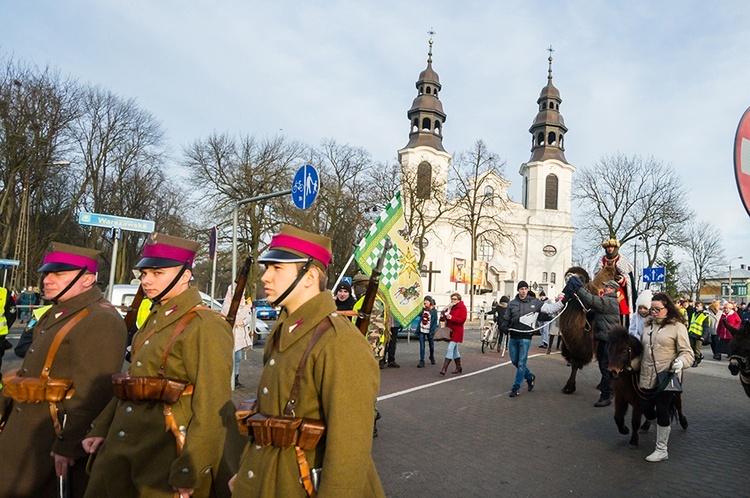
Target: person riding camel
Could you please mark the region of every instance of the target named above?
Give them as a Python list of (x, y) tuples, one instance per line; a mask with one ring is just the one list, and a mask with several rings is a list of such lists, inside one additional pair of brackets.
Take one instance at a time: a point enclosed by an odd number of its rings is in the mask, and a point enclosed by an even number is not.
[(595, 274), (599, 272), (604, 266), (613, 266), (616, 271), (616, 275), (615, 279), (619, 285), (618, 296), (618, 302), (620, 310), (620, 323), (627, 328), (629, 324), (630, 313), (634, 308), (634, 284), (633, 267), (625, 255), (619, 253), (620, 244), (615, 238), (610, 238), (602, 244), (605, 253), (596, 269)]

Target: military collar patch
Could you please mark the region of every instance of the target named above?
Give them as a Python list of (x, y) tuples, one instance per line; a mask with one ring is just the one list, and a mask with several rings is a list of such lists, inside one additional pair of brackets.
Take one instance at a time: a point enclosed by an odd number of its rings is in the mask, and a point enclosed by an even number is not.
[(295, 323), (290, 326), (288, 332), (291, 333), (299, 326), (303, 323), (304, 319), (300, 319)]
[(166, 311), (165, 311), (164, 315), (167, 316), (168, 316), (174, 312), (177, 311), (178, 307), (179, 306), (175, 306), (170, 309)]

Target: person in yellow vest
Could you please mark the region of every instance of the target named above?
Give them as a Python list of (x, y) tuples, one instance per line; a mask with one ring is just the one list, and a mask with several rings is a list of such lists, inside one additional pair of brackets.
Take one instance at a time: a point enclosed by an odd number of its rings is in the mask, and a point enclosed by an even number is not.
[(82, 497), (88, 480), (85, 470), (87, 456), (80, 444), (96, 414), (104, 408), (112, 395), (110, 377), (121, 370), (126, 339), (125, 325), (118, 312), (106, 300), (96, 285), (99, 251), (53, 242), (49, 247), (39, 270), (43, 275), (43, 296), (53, 304), (33, 328), (33, 339), (19, 370), (8, 372), (3, 376), (4, 387), (0, 403), (5, 426), (0, 435), (0, 497), (43, 497), (58, 496), (58, 477), (66, 478), (70, 497)]
[(374, 419), (373, 405), (379, 388), (379, 370), (366, 341), (349, 319), (338, 314), (330, 292), (326, 289), (327, 271), (331, 258), (331, 242), (329, 238), (282, 224), (281, 232), (272, 238), (268, 251), (257, 260), (267, 267), (261, 278), (269, 303), (283, 308), (266, 344), (257, 396), (257, 413), (246, 420), (251, 429), (252, 437), (243, 454), (239, 472), (233, 482), (233, 496), (239, 498), (262, 497), (296, 497), (323, 496), (368, 498), (385, 496), (371, 454), (372, 438), (370, 432)]
[(130, 497), (171, 498), (176, 495), (197, 498), (229, 494), (228, 483), (231, 472), (221, 466), (227, 425), (223, 415), (235, 412), (231, 400), (232, 337), (229, 325), (219, 314), (203, 306), (198, 289), (190, 285), (193, 263), (199, 243), (154, 232), (146, 241), (141, 259), (137, 265), (144, 294), (153, 304), (147, 320), (133, 338), (130, 368), (127, 373), (112, 377), (115, 397), (94, 421), (83, 446), (88, 453), (97, 455), (92, 467), (86, 497)]
[(701, 349), (703, 344), (707, 344), (709, 336), (710, 332), (710, 321), (708, 312), (704, 310), (704, 306), (702, 302), (698, 301), (695, 305), (695, 311), (690, 322), (688, 329), (688, 334), (691, 346), (694, 352), (694, 361), (691, 366), (696, 368), (703, 358)]
[[(7, 340), (7, 336), (9, 329), (15, 321), (16, 317), (16, 305), (10, 291), (6, 288), (0, 286), (0, 370), (2, 367), (2, 359), (6, 350), (12, 348), (12, 344)], [(0, 383), (0, 387), (2, 387), (2, 383)]]

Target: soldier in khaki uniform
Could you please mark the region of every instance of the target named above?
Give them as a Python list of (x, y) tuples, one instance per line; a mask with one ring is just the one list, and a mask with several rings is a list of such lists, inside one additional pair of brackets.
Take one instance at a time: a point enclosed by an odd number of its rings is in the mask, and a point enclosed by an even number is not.
[[(227, 482), (218, 479), (226, 428), (222, 415), (233, 413), (230, 383), (233, 341), (230, 327), (218, 314), (201, 306), (202, 300), (197, 289), (190, 286), (191, 268), (199, 243), (161, 234), (152, 234), (145, 244), (142, 260), (135, 267), (141, 270), (141, 283), (145, 294), (154, 304), (148, 319), (133, 337), (132, 362), (127, 375), (113, 379), (116, 396), (94, 422), (88, 438), (82, 442), (88, 452), (97, 454), (86, 496), (91, 498), (116, 497), (164, 497), (183, 496), (204, 497), (228, 494)], [(170, 400), (165, 392), (138, 391), (139, 383), (158, 383), (164, 379), (177, 382), (184, 390), (169, 390), (175, 396)]]
[[(96, 283), (99, 251), (52, 242), (38, 271), (44, 274), (44, 297), (54, 303), (34, 326), (33, 341), (18, 372), (7, 372), (4, 378), (5, 387), (0, 402), (0, 410), (7, 421), (0, 437), (0, 497), (57, 497), (58, 476), (65, 476), (71, 497), (82, 497), (88, 480), (85, 469), (87, 455), (80, 445), (90, 424), (111, 398), (111, 375), (121, 371), (126, 340), (125, 324), (119, 314), (104, 298)], [(43, 389), (44, 399), (32, 399), (24, 386), (31, 382), (49, 386), (54, 379), (72, 381), (71, 388), (55, 393), (51, 387)], [(57, 403), (49, 399), (58, 396), (63, 397)]]
[[(267, 265), (262, 280), (269, 301), (284, 308), (266, 344), (263, 368), (259, 382), (257, 406), (259, 420), (270, 417), (277, 423), (302, 418), (325, 422), (325, 433), (315, 447), (304, 450), (292, 444), (276, 444), (274, 440), (254, 438), (246, 447), (234, 485), (233, 497), (303, 497), (311, 494), (313, 479), (302, 479), (308, 466), (318, 478), (317, 497), (358, 497), (385, 496), (371, 454), (374, 403), (379, 386), (379, 369), (368, 343), (348, 319), (337, 314), (330, 292), (325, 290), (327, 268), (331, 258), (330, 239), (288, 226), (282, 226), (281, 232), (272, 239), (268, 250), (258, 261)], [(287, 409), (297, 369), (306, 350), (310, 352), (304, 364), (296, 400), (290, 414)]]

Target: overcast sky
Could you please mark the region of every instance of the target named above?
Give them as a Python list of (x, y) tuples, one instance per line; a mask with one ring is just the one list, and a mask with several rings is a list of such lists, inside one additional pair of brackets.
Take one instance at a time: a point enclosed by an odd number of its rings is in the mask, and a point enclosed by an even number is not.
[(434, 28), (433, 66), (444, 85), (440, 95), (447, 117), (443, 132), (445, 149), (452, 153), (469, 149), (478, 138), (507, 162), (504, 175), (512, 182), (511, 196), (520, 199), (519, 166), (530, 158), (530, 126), (536, 114), (538, 93), (546, 83), (548, 46), (554, 46), (554, 82), (562, 97), (561, 111), (567, 124), (566, 157), (575, 167), (585, 167), (614, 152), (656, 157), (674, 165), (682, 174), (691, 193), (684, 206), (717, 223), (723, 234), (728, 258), (749, 254), (750, 224), (735, 187), (732, 150), (736, 127), (750, 100), (748, 1), (498, 1), (364, 2), (350, 1), (74, 1), (54, 2), (0, 0), (0, 55), (58, 69), (66, 75), (104, 87), (125, 98), (133, 98), (162, 123), (176, 159), (183, 146), (214, 131), (263, 137), (279, 134), (315, 145), (327, 137), (369, 150), (377, 161), (396, 162), (396, 151), (408, 143), (409, 124), (406, 114), (416, 93), (415, 80), (426, 65), (428, 30)]

